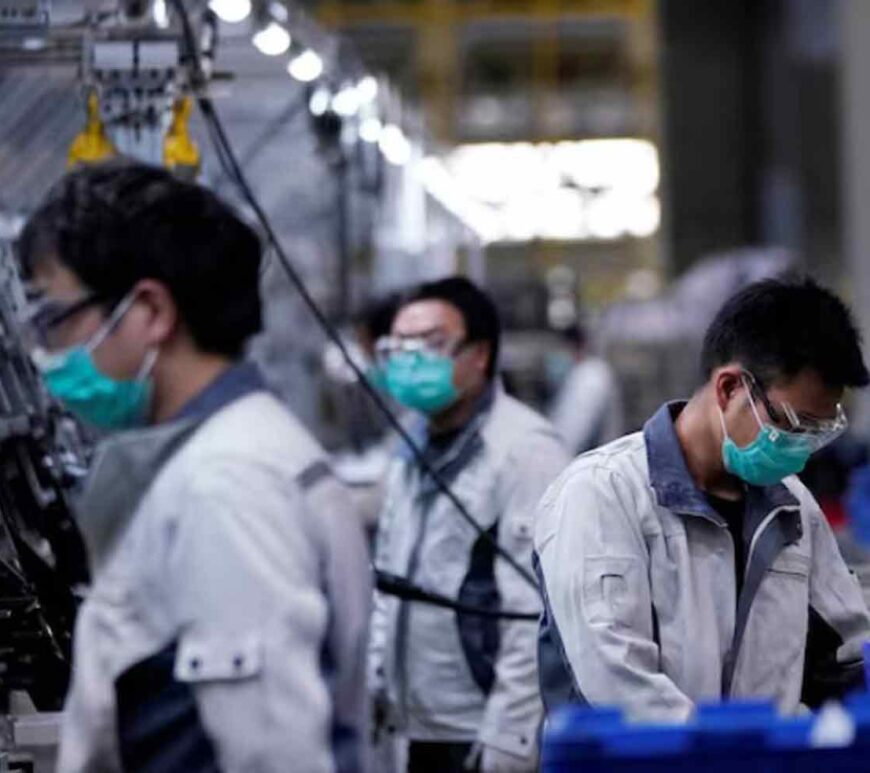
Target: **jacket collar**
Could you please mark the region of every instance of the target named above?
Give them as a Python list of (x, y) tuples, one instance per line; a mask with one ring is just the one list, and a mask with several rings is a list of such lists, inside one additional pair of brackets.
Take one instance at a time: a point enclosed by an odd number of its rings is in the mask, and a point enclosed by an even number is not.
[[(492, 409), (502, 392), (502, 386), (494, 381), (476, 402), (474, 412), (469, 420), (446, 449), (434, 457), (429, 454), (429, 440), (428, 423), (424, 418), (415, 426), (411, 428), (410, 433), (416, 445), (426, 453), (433, 468), (448, 482), (461, 472), (474, 456), (482, 444), (481, 431), (491, 413)], [(438, 485), (427, 475), (423, 475), (421, 482), (421, 493), (428, 494), (438, 490)], [(403, 443), (400, 450), (400, 457), (407, 463), (414, 463), (414, 456), (410, 448)]]
[[(479, 431), (502, 389), (500, 384), (493, 382), (476, 401), (472, 415), (450, 444), (438, 457), (430, 460), (436, 468), (448, 465), (460, 453), (462, 449)], [(429, 448), (430, 435), (428, 418), (421, 416), (409, 429), (409, 434), (417, 447), (425, 451)], [(399, 454), (404, 461), (414, 461), (414, 454), (407, 444), (401, 443)]]
[(184, 405), (180, 411), (173, 417), (174, 421), (194, 418), (206, 419), (230, 403), (253, 392), (262, 391), (267, 388), (259, 368), (255, 364), (248, 362), (241, 362), (230, 367), (203, 390)]
[[(675, 512), (704, 517), (725, 527), (725, 522), (709, 503), (705, 495), (697, 486), (689, 473), (673, 422), (686, 405), (685, 401), (665, 403), (649, 420), (643, 430), (647, 453), (650, 483), (655, 493), (659, 505)], [(783, 483), (767, 487), (746, 486), (747, 509), (748, 521), (752, 522), (779, 508), (799, 506), (798, 500)]]

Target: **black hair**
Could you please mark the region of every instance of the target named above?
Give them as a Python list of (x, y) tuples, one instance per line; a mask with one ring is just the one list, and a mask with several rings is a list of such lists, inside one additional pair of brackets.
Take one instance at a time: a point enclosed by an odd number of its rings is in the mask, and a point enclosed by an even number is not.
[(259, 331), (262, 325), (259, 286), (261, 245), (256, 233), (208, 189), (179, 179), (166, 170), (126, 160), (82, 167), (68, 174), (53, 187), (26, 225), (18, 246), (24, 277), (29, 278), (40, 261), (53, 258), (72, 271), (83, 284), (110, 306), (122, 299), (140, 279), (155, 279), (166, 285), (196, 346), (202, 351), (236, 358), (242, 354), (246, 340)]
[(466, 329), (466, 341), (470, 342), (483, 341), (489, 343), (490, 355), (486, 376), (491, 380), (497, 372), (501, 333), (501, 324), (499, 314), (494, 302), (489, 295), (467, 278), (460, 276), (454, 276), (445, 279), (424, 283), (410, 291), (403, 299), (401, 307), (423, 300), (441, 300), (453, 306), (462, 314)]
[(850, 312), (841, 299), (809, 278), (791, 277), (763, 280), (748, 286), (727, 301), (706, 332), (702, 353), (702, 367), (707, 378), (715, 368), (736, 361), (767, 385), (792, 378), (805, 370), (813, 370), (830, 387), (862, 387), (870, 384), (870, 376), (862, 356), (860, 335)]
[(356, 316), (356, 323), (373, 342), (390, 334), (392, 324), (402, 299), (400, 293), (394, 292), (370, 301), (362, 308)]

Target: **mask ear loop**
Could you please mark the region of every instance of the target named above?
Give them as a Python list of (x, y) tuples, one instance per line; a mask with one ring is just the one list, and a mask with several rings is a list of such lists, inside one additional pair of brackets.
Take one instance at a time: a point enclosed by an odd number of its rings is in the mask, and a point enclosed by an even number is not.
[[(751, 387), (745, 376), (740, 376), (747, 394), (748, 400), (752, 411), (761, 430), (764, 430), (765, 426), (760, 417), (751, 392)], [(730, 439), (726, 424), (723, 409), (717, 404), (717, 409), (724, 435), (726, 439)], [(777, 431), (774, 427), (775, 433)]]
[(157, 360), (159, 353), (159, 349), (156, 347), (151, 347), (146, 353), (141, 367), (136, 377), (136, 381), (143, 382), (151, 375)]
[(722, 428), (725, 439), (730, 439), (725, 420), (724, 413), (721, 407), (717, 404), (717, 408), (718, 414)]
[(86, 345), (85, 348), (91, 355), (101, 345), (116, 328), (120, 321), (131, 307), (136, 298), (135, 293), (131, 291), (115, 308), (104, 325), (100, 328)]

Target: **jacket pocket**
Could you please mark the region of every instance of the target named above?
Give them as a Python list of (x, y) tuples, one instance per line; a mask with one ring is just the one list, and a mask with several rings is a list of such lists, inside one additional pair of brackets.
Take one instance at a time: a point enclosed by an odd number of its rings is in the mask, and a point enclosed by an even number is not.
[(634, 614), (633, 609), (638, 600), (631, 590), (632, 585), (636, 582), (634, 575), (639, 571), (639, 560), (631, 557), (594, 556), (585, 559), (583, 577), (583, 591), (582, 595), (586, 618), (590, 624), (620, 624), (628, 626), (632, 624)]
[(262, 639), (255, 634), (231, 638), (214, 634), (208, 635), (189, 634), (181, 638), (177, 651), (174, 668), (175, 679), (184, 683), (194, 683), (218, 681), (234, 681), (253, 678), (259, 675), (262, 669)]
[(810, 561), (802, 555), (790, 552), (780, 555), (768, 568), (752, 602), (748, 620), (740, 646), (734, 684), (739, 694), (766, 695), (774, 697), (787, 709), (794, 706), (799, 695), (803, 672), (803, 663), (808, 630)]
[(797, 580), (806, 581), (809, 576), (811, 563), (809, 556), (794, 553), (786, 555), (780, 555), (767, 571), (775, 576), (788, 576)]

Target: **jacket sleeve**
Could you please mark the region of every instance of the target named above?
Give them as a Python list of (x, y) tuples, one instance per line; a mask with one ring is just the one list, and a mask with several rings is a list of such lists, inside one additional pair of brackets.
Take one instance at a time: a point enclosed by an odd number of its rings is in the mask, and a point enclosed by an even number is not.
[(841, 697), (850, 691), (864, 686), (863, 644), (870, 639), (870, 622), (859, 584), (844, 562), (829, 525), (817, 506), (812, 506), (810, 516), (813, 561), (811, 569), (809, 623), (802, 696), (802, 702), (813, 708), (820, 706), (825, 700)]
[(559, 482), (547, 492), (538, 513), (535, 541), (550, 616), (556, 628), (579, 697), (592, 705), (618, 705), (634, 719), (673, 721), (686, 720), (693, 710), (693, 702), (659, 668), (659, 648), (655, 641), (651, 593), (648, 575), (648, 554), (638, 518), (632, 511), (634, 497), (616, 473), (594, 461), (581, 458)]
[(284, 773), (289, 761), (306, 770), (359, 770), (364, 764), (360, 740), (365, 719), (362, 671), (369, 582), (359, 525), (334, 481), (308, 470), (292, 481), (273, 470), (229, 461), (211, 463), (191, 484), (169, 536), (164, 577), (168, 610), (179, 633), (175, 678), (191, 687), (203, 728), (213, 742), (221, 770)]
[[(537, 734), (543, 713), (537, 675), (537, 624), (533, 621), (500, 621), (500, 648), (495, 663), (495, 680), (489, 695), (479, 736), (480, 743), (522, 757), (535, 754)], [(532, 541), (536, 508), (543, 493), (568, 463), (568, 457), (556, 435), (539, 432), (524, 439), (521, 446), (507, 458), (498, 480), (500, 513), (498, 532), (499, 544), (532, 574)], [(520, 576), (506, 561), (496, 558), (494, 571), (502, 608), (519, 611), (539, 612), (541, 608), (540, 592)]]
[(324, 586), (330, 608), (330, 622), (327, 646), (334, 711), (333, 748), (339, 771), (357, 770), (368, 738), (368, 704), (365, 687), (366, 652), (371, 601), (371, 574), (368, 549), (360, 518), (352, 505), (349, 494), (323, 463), (306, 472), (303, 479), (308, 516), (319, 528)]

